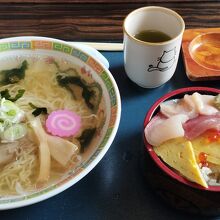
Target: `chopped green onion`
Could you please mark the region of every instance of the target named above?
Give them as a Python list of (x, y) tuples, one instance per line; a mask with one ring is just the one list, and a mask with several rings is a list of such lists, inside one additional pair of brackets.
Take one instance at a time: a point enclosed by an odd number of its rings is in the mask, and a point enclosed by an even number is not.
[(5, 121), (8, 121), (12, 123), (18, 123), (22, 120), (24, 116), (24, 112), (11, 101), (4, 98), (1, 99), (0, 107), (1, 111), (0, 112), (0, 118)]
[(9, 141), (11, 142), (21, 138), (25, 136), (27, 132), (27, 128), (25, 124), (15, 124), (11, 126), (6, 129), (1, 135), (2, 140), (5, 141)]

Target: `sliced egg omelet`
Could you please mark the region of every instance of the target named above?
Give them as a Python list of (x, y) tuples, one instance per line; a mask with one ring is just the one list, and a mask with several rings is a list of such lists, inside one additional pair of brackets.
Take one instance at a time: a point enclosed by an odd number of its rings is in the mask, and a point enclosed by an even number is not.
[(177, 138), (166, 141), (159, 146), (155, 147), (154, 148), (154, 149), (157, 155), (165, 162), (170, 166), (179, 172), (183, 176), (189, 180), (203, 186), (207, 188), (208, 186), (205, 180), (200, 171), (198, 164), (197, 164), (195, 155), (193, 147), (191, 142), (183, 138)]

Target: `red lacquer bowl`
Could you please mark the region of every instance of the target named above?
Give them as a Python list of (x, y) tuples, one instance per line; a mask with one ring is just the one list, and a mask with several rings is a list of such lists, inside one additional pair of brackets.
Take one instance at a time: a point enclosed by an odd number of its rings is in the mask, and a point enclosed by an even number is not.
[[(204, 87), (189, 87), (185, 88), (182, 88), (171, 92), (158, 99), (149, 110), (146, 115), (144, 122), (144, 129), (154, 115), (159, 111), (159, 106), (161, 103), (170, 99), (175, 99), (182, 98), (186, 94), (191, 94), (195, 92), (199, 92), (200, 94), (215, 95), (219, 94), (220, 93), (220, 89)], [(149, 153), (149, 154), (152, 159), (161, 170), (170, 177), (187, 186), (201, 190), (206, 191), (220, 192), (220, 186), (210, 186), (207, 188), (205, 188), (197, 184), (192, 182), (181, 176), (177, 173), (171, 169), (158, 157), (153, 148), (153, 146), (148, 143), (145, 137), (145, 135), (143, 135), (144, 137), (144, 141), (146, 149), (146, 152)]]

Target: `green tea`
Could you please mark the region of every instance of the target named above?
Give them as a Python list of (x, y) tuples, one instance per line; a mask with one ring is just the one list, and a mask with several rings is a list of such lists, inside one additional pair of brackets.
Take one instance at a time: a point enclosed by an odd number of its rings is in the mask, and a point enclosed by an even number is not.
[(155, 30), (144, 30), (138, 33), (134, 36), (135, 38), (142, 41), (155, 43), (167, 41), (171, 39), (171, 37), (163, 32)]

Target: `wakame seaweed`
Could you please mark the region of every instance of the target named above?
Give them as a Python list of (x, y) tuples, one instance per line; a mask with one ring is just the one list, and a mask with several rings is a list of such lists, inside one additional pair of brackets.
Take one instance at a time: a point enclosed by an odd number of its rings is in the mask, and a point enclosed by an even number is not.
[(89, 108), (95, 112), (98, 108), (98, 106), (101, 100), (102, 94), (102, 90), (101, 86), (97, 83), (95, 83), (87, 84), (84, 80), (77, 76), (67, 76), (57, 75), (57, 80), (59, 84), (60, 85), (67, 88), (68, 90), (72, 92), (74, 97), (75, 97), (75, 95), (73, 89), (72, 90), (71, 86), (78, 86), (82, 88), (82, 96), (85, 101), (85, 102), (88, 107)]
[(96, 130), (96, 128), (87, 128), (89, 129), (85, 129), (82, 133), (82, 135), (78, 138), (78, 142), (79, 141), (81, 146), (80, 151), (82, 154), (87, 146), (88, 146), (92, 139), (95, 134)]
[(22, 63), (20, 68), (15, 68), (8, 70), (4, 70), (0, 71), (0, 84), (6, 85), (9, 84), (13, 84), (19, 82), (22, 78), (23, 80), (25, 76), (25, 72), (28, 67), (28, 63), (25, 59)]
[(14, 96), (16, 97), (12, 97), (10, 94), (8, 89), (4, 89), (6, 90), (0, 91), (0, 97), (3, 98), (4, 98), (13, 102), (17, 101), (18, 99), (22, 97), (25, 91), (24, 89), (19, 89), (16, 95)]
[(29, 103), (30, 106), (34, 109), (36, 109), (31, 113), (36, 117), (41, 114), (47, 114), (47, 108), (45, 107), (38, 107), (31, 103)]

